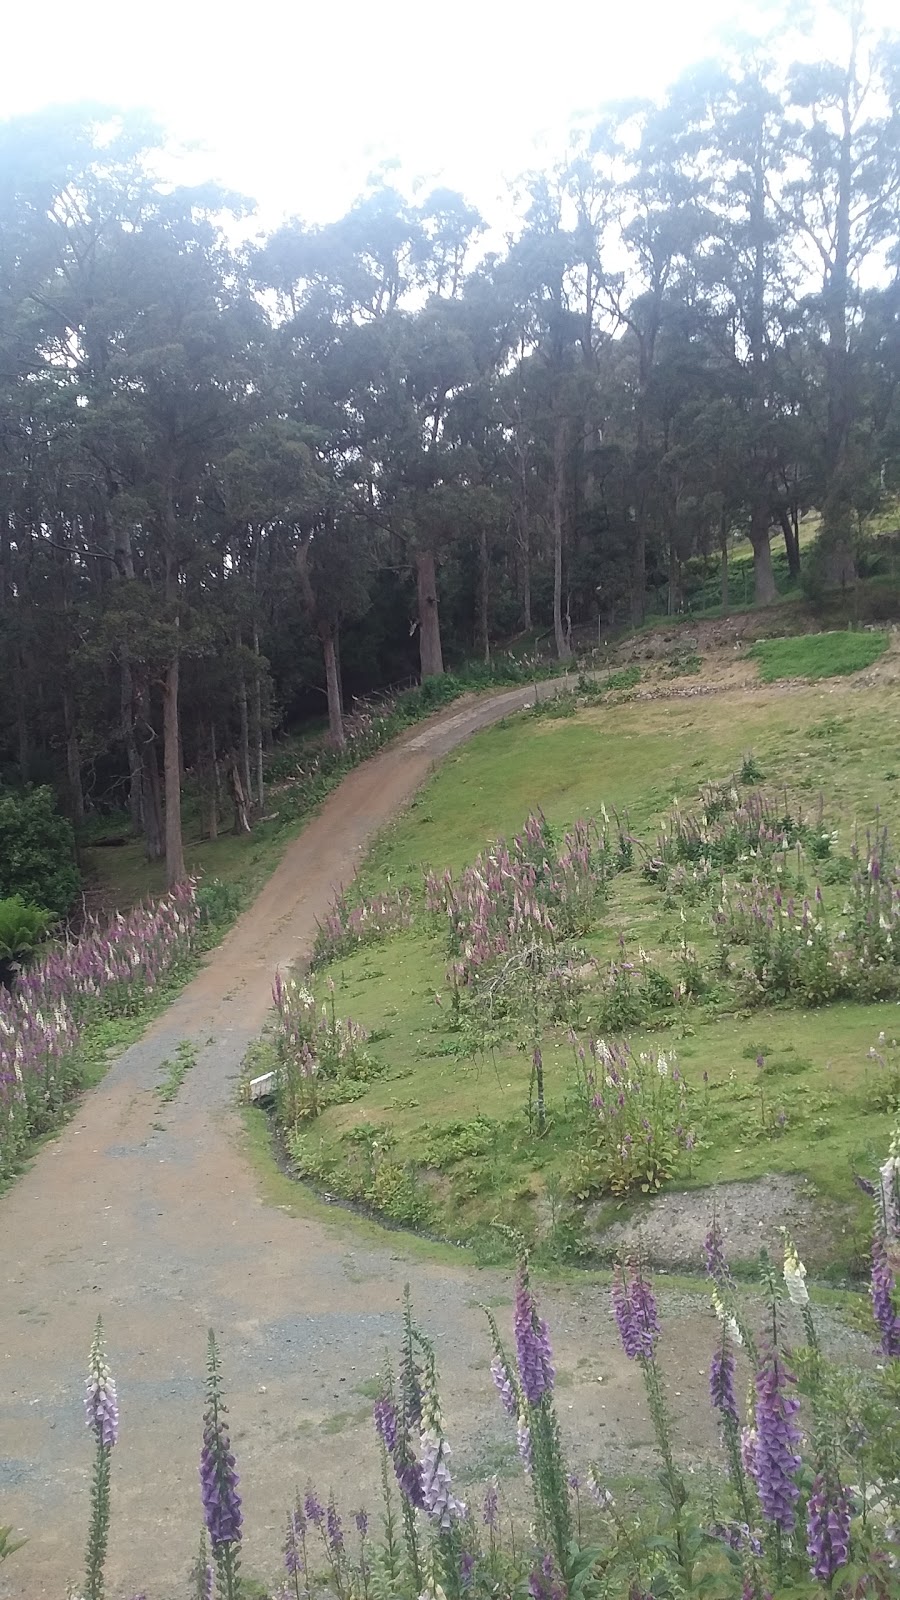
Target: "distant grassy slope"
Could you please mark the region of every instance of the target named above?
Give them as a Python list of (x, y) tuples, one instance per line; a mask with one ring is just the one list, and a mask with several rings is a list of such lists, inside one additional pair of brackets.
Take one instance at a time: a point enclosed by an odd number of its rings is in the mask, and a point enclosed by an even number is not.
[[(407, 813), (381, 840), (363, 868), (365, 888), (418, 879), (422, 863), (459, 868), (498, 834), (517, 831), (528, 811), (539, 805), (557, 828), (605, 804), (628, 809), (633, 833), (651, 843), (658, 821), (676, 796), (688, 804), (703, 780), (728, 775), (751, 749), (769, 787), (787, 784), (814, 808), (820, 789), (842, 853), (848, 849), (855, 823), (879, 815), (900, 833), (900, 772), (891, 764), (900, 745), (900, 691), (889, 685), (860, 693), (840, 679), (825, 686), (799, 687), (789, 695), (768, 688), (707, 697), (586, 709), (569, 718), (517, 719), (477, 737), (436, 774)], [(571, 1048), (562, 1034), (545, 1051), (552, 1128), (544, 1140), (532, 1140), (523, 1122), (530, 1063), (510, 1044), (502, 1043), (486, 1058), (472, 1061), (450, 1024), (446, 944), (424, 923), (389, 944), (364, 950), (332, 966), (338, 1008), (377, 1033), (371, 1049), (387, 1070), (357, 1101), (328, 1109), (305, 1137), (315, 1165), (359, 1160), (360, 1136), (387, 1139), (395, 1161), (429, 1165), (429, 1211), (441, 1231), (473, 1239), (490, 1254), (494, 1219), (525, 1225), (553, 1208), (571, 1160)], [(691, 1185), (773, 1172), (802, 1173), (813, 1180), (822, 1198), (823, 1233), (815, 1265), (841, 1275), (860, 1258), (869, 1219), (867, 1204), (853, 1183), (853, 1171), (868, 1171), (887, 1142), (893, 1115), (872, 1105), (873, 1071), (866, 1055), (881, 1031), (900, 1037), (898, 1006), (840, 1004), (803, 1012), (789, 1006), (742, 1010), (713, 984), (708, 1000), (675, 1016), (667, 1031), (633, 1030), (632, 1046), (676, 1049), (702, 1112), (706, 1135), (679, 1180)], [(621, 936), (632, 954), (640, 947), (670, 973), (683, 934), (709, 962), (714, 945), (701, 908), (687, 909), (688, 924), (635, 869), (614, 880), (609, 910), (584, 947), (603, 961), (615, 956)], [(772, 1116), (784, 1112), (784, 1127), (773, 1135)]]
[(888, 643), (887, 635), (881, 631), (863, 632), (844, 631), (756, 641), (751, 653), (759, 664), (759, 676), (762, 681), (769, 683), (782, 679), (804, 678), (814, 680), (855, 673), (872, 665), (884, 654)]

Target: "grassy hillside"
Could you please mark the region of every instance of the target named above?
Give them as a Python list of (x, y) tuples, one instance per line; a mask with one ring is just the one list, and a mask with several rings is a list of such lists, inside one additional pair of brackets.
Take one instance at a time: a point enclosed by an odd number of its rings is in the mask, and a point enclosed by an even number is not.
[[(678, 699), (559, 706), (554, 714), (519, 718), (478, 737), (443, 766), (404, 817), (371, 852), (358, 889), (362, 898), (411, 886), (410, 925), (390, 938), (343, 951), (310, 979), (319, 1005), (371, 1032), (354, 1083), (323, 1088), (317, 1117), (301, 1117), (290, 1142), (298, 1167), (328, 1189), (357, 1197), (389, 1217), (468, 1242), (486, 1259), (503, 1249), (495, 1222), (515, 1225), (554, 1255), (577, 1259), (602, 1247), (602, 1226), (627, 1214), (641, 1193), (609, 1194), (587, 1167), (578, 1051), (592, 1038), (627, 1039), (632, 1051), (674, 1056), (687, 1085), (692, 1148), (681, 1148), (663, 1191), (791, 1173), (812, 1180), (815, 1218), (804, 1244), (814, 1265), (840, 1279), (858, 1265), (866, 1246), (870, 1208), (854, 1182), (886, 1147), (900, 1084), (898, 995), (886, 980), (876, 997), (817, 1003), (805, 993), (777, 999), (755, 981), (750, 947), (724, 944), (713, 926), (722, 886), (670, 872), (664, 884), (653, 866), (658, 828), (675, 802), (687, 811), (703, 785), (735, 775), (740, 806), (761, 793), (798, 819), (804, 843), (783, 853), (784, 888), (795, 918), (820, 882), (829, 928), (847, 918), (857, 831), (875, 822), (900, 830), (900, 703), (889, 655), (880, 668), (884, 682), (862, 690), (854, 677), (784, 689), (744, 686), (716, 695), (683, 683)], [(547, 1125), (540, 1133), (528, 1113), (534, 1034), (522, 998), (487, 1028), (455, 1001), (446, 924), (420, 905), (423, 866), (457, 872), (499, 835), (511, 836), (540, 807), (557, 842), (577, 817), (598, 816), (604, 803), (634, 840), (632, 863), (611, 877), (602, 907), (566, 951), (579, 993), (565, 1015), (541, 1022)], [(628, 1024), (610, 1028), (610, 965), (634, 971), (633, 986), (643, 994), (642, 962), (659, 987), (658, 1004), (639, 999), (623, 1009)], [(740, 859), (725, 872), (733, 894), (748, 891), (754, 864)]]

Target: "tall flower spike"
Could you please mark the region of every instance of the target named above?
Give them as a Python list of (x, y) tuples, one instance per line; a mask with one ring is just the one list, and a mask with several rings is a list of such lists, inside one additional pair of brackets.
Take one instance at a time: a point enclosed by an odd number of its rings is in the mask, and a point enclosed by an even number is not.
[(425, 1357), (422, 1397), (422, 1420), (420, 1437), (422, 1502), (426, 1514), (445, 1532), (449, 1532), (455, 1524), (465, 1516), (465, 1506), (453, 1496), (449, 1463), (451, 1452), (445, 1437), (438, 1392), (433, 1349), (422, 1339)]
[(756, 1421), (755, 1478), (764, 1515), (769, 1522), (785, 1533), (792, 1532), (796, 1521), (795, 1508), (800, 1493), (794, 1478), (802, 1460), (796, 1450), (801, 1436), (795, 1420), (800, 1400), (787, 1392), (787, 1385), (795, 1381), (783, 1366), (779, 1352), (774, 1348), (767, 1353), (756, 1380)]
[(710, 1371), (710, 1397), (712, 1406), (720, 1415), (723, 1421), (730, 1421), (736, 1425), (740, 1422), (734, 1388), (735, 1357), (726, 1339), (713, 1354)]
[(118, 1433), (118, 1408), (116, 1386), (106, 1359), (102, 1320), (98, 1317), (91, 1347), (89, 1362), (89, 1373), (86, 1383), (85, 1403), (86, 1423), (102, 1446), (108, 1449), (116, 1444)]
[(518, 1267), (514, 1320), (518, 1369), (523, 1392), (530, 1405), (538, 1407), (544, 1395), (551, 1393), (555, 1374), (547, 1324), (538, 1314), (528, 1277), (527, 1258), (521, 1257)]
[(241, 1499), (237, 1492), (238, 1478), (225, 1417), (226, 1408), (222, 1399), (219, 1360), (214, 1334), (210, 1330), (209, 1339), (207, 1397), (200, 1465), (201, 1495), (205, 1521), (214, 1557), (222, 1546), (230, 1546), (240, 1542), (242, 1535)]
[(841, 1485), (831, 1485), (821, 1473), (815, 1479), (808, 1504), (807, 1525), (807, 1550), (811, 1563), (811, 1576), (829, 1585), (840, 1568), (847, 1565), (849, 1558), (851, 1509), (846, 1495)]
[(874, 1316), (881, 1335), (881, 1348), (884, 1355), (890, 1359), (900, 1358), (900, 1316), (897, 1312), (894, 1299), (895, 1281), (884, 1239), (876, 1234), (872, 1248), (872, 1262), (870, 1291)]
[(632, 1360), (650, 1360), (653, 1356), (660, 1330), (656, 1301), (651, 1289), (640, 1270), (620, 1265), (614, 1274), (611, 1291), (612, 1305), (625, 1354)]
[(806, 1286), (806, 1269), (787, 1230), (783, 1228), (784, 1250), (783, 1279), (792, 1305), (802, 1308), (809, 1304), (809, 1296)]

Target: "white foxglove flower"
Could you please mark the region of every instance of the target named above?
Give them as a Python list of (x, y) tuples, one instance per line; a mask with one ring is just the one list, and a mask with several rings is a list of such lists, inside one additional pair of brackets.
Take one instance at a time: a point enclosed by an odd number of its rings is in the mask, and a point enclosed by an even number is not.
[(737, 1322), (733, 1315), (727, 1312), (717, 1292), (714, 1289), (712, 1297), (714, 1309), (718, 1318), (724, 1325), (729, 1338), (739, 1347), (743, 1347), (743, 1339)]
[(809, 1295), (805, 1284), (806, 1270), (791, 1239), (785, 1231), (785, 1249), (783, 1275), (789, 1298), (793, 1305), (800, 1307), (806, 1306), (809, 1302)]

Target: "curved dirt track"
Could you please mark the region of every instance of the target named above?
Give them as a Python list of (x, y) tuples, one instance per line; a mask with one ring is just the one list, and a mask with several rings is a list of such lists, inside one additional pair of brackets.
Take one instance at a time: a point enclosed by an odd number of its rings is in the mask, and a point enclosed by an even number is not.
[[(457, 1466), (483, 1478), (498, 1468), (510, 1446), (508, 1424), (491, 1395), (485, 1322), (477, 1302), (510, 1293), (507, 1275), (405, 1257), (403, 1236), (386, 1233), (374, 1244), (337, 1218), (333, 1225), (292, 1216), (260, 1199), (256, 1174), (243, 1153), (233, 1091), (242, 1058), (267, 1017), (273, 971), (303, 957), (336, 885), (350, 880), (367, 840), (407, 802), (437, 760), (475, 731), (535, 698), (530, 689), (511, 691), (437, 717), (349, 775), (287, 851), (270, 883), (170, 1009), (111, 1069), (66, 1128), (0, 1202), (0, 1521), (29, 1536), (26, 1547), (0, 1568), (0, 1593), (16, 1600), (60, 1599), (81, 1572), (88, 1502), (90, 1452), (81, 1409), (84, 1364), (95, 1316), (102, 1312), (120, 1395), (122, 1433), (113, 1460), (114, 1517), (108, 1570), (113, 1598), (146, 1588), (150, 1600), (183, 1595), (199, 1529), (197, 1468), (207, 1327), (220, 1333), (246, 1517), (245, 1572), (273, 1576), (286, 1504), (311, 1473), (350, 1510), (372, 1496), (377, 1464), (365, 1393), (385, 1349), (396, 1350), (403, 1285), (409, 1279), (420, 1319), (434, 1337)], [(559, 1392), (562, 1421), (572, 1424), (580, 1461), (593, 1458), (620, 1472), (645, 1465), (650, 1431), (635, 1371), (619, 1353), (603, 1290), (587, 1283), (543, 1295), (564, 1384)], [(680, 1296), (667, 1323), (666, 1344), (682, 1438), (703, 1446), (712, 1441), (703, 1405), (709, 1313)], [(196, 1045), (198, 1055), (173, 1104), (162, 1106), (154, 1090), (179, 1041)]]

